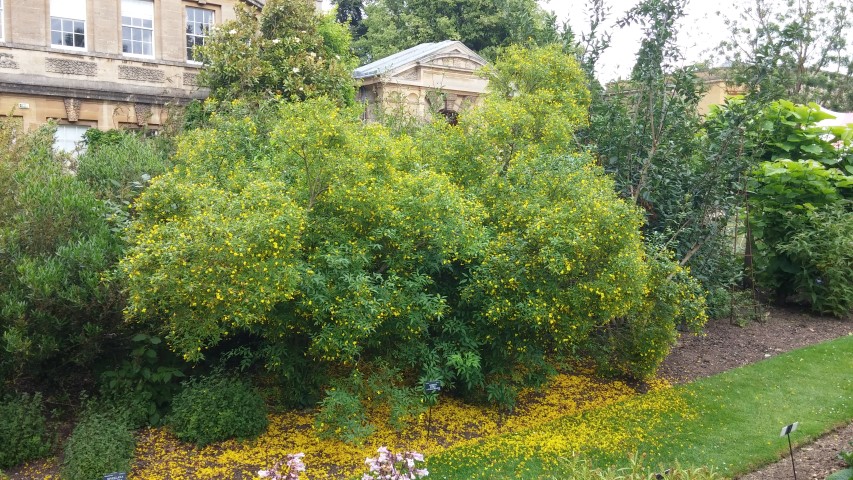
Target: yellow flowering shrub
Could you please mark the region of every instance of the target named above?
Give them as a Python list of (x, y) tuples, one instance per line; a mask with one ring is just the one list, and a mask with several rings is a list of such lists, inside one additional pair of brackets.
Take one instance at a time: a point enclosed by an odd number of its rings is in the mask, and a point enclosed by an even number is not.
[[(325, 98), (252, 107), (236, 100), (211, 117), (208, 128), (187, 132), (179, 142), (174, 170), (154, 181), (137, 203), (128, 253), (120, 265), (129, 289), (128, 316), (163, 328), (172, 348), (189, 360), (200, 360), (227, 336), (238, 337), (266, 367), (291, 404), (312, 405), (327, 391), (324, 418), (334, 419), (333, 411), (362, 412), (351, 403), (360, 401), (365, 409), (389, 408), (406, 412), (416, 411), (409, 400), (383, 404), (385, 396), (363, 394), (365, 385), (380, 384), (379, 390), (400, 392), (434, 379), (467, 399), (488, 400), (511, 411), (522, 388), (542, 384), (555, 372), (548, 359), (589, 355), (611, 359), (619, 372), (644, 377), (655, 369), (673, 339), (683, 304), (677, 275), (654, 276), (656, 265), (644, 254), (640, 211), (616, 196), (611, 178), (574, 146), (574, 132), (585, 125), (589, 97), (578, 62), (554, 47), (527, 50), (512, 47), (491, 72), (495, 90), (482, 108), (460, 116), (458, 129), (434, 124), (412, 136), (358, 120), (358, 111)], [(323, 429), (353, 433), (352, 442), (378, 426), (361, 420), (348, 426), (323, 422)], [(333, 379), (360, 378), (348, 393), (328, 388)], [(638, 334), (615, 336), (613, 326), (624, 324)], [(400, 374), (382, 376), (383, 365)]]

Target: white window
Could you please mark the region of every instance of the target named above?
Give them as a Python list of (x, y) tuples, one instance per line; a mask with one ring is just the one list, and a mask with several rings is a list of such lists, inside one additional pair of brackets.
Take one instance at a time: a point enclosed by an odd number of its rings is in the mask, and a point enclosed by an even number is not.
[(51, 36), (51, 46), (63, 48), (79, 49), (84, 50), (86, 46), (86, 0), (51, 0), (50, 3), (51, 26), (50, 30)]
[(57, 125), (57, 129), (53, 146), (54, 150), (67, 152), (71, 153), (76, 151), (79, 145), (83, 140), (83, 136), (90, 127), (78, 125)]
[(150, 57), (154, 56), (153, 28), (154, 10), (153, 0), (122, 0), (121, 4), (122, 38), (122, 50), (124, 54)]
[(186, 36), (187, 60), (192, 61), (199, 61), (198, 57), (193, 51), (194, 47), (204, 45), (207, 38), (214, 25), (214, 11), (199, 8), (187, 7), (186, 12), (187, 16), (186, 21)]

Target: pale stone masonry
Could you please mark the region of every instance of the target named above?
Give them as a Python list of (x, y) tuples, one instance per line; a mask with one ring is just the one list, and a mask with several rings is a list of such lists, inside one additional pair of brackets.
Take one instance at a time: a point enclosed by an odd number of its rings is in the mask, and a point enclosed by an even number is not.
[(486, 60), (460, 42), (448, 40), (442, 42), (424, 43), (355, 69), (353, 76), (361, 83), (357, 99), (365, 104), (365, 120), (374, 120), (380, 108), (392, 111), (402, 111), (426, 120), (436, 113), (444, 115), (453, 123), (460, 110), (480, 102), (487, 89), (488, 81), (480, 76), (477, 71), (487, 64)]
[(0, 114), (19, 116), (26, 130), (54, 119), (59, 125), (58, 142), (65, 140), (67, 148), (87, 128), (158, 128), (165, 122), (169, 103), (182, 104), (194, 98), (205, 98), (206, 92), (198, 88), (196, 77), (201, 65), (191, 60), (191, 45), (203, 43), (210, 28), (235, 18), (235, 4), (245, 3), (261, 9), (262, 0), (0, 0)]

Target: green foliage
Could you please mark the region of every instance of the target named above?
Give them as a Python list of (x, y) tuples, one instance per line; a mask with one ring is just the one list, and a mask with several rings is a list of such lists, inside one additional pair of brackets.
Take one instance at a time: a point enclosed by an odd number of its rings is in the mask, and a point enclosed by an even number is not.
[(5, 354), (0, 359), (0, 371), (5, 377), (36, 376), (49, 367), (52, 379), (64, 377), (56, 369), (57, 365), (89, 365), (98, 354), (106, 337), (120, 329), (120, 296), (117, 288), (102, 281), (102, 274), (112, 266), (121, 252), (121, 243), (117, 233), (112, 231), (106, 218), (108, 210), (87, 185), (75, 177), (64, 172), (60, 162), (53, 158), (51, 150), (53, 130), (47, 127), (34, 133), (4, 138), (9, 141), (8, 158), (0, 163), (0, 184), (4, 191), (0, 205), (0, 338)]
[(348, 391), (344, 385), (338, 384), (328, 390), (320, 405), (320, 410), (316, 418), (316, 427), (318, 434), (321, 438), (335, 437), (352, 444), (357, 444), (361, 442), (375, 431), (375, 426), (369, 423), (364, 405), (361, 396), (356, 392)]
[(786, 281), (791, 283), (790, 287), (817, 312), (831, 314), (842, 318), (853, 312), (853, 211), (848, 204), (836, 204), (827, 208), (810, 210), (805, 215), (805, 222), (794, 230), (785, 232), (789, 235), (774, 245), (783, 260), (796, 269), (793, 273), (785, 270)]
[[(132, 132), (117, 130), (102, 132), (96, 129), (88, 129), (87, 134), (87, 151), (78, 158), (77, 177), (88, 185), (100, 198), (121, 205), (129, 204), (148, 182), (152, 178), (163, 173), (171, 167), (170, 162), (156, 147), (152, 141)], [(100, 134), (88, 134), (94, 131)]]
[(843, 470), (836, 472), (829, 476), (826, 480), (850, 480), (853, 476), (853, 468), (848, 468)]
[[(844, 243), (849, 237), (843, 237), (850, 229), (849, 208), (842, 201), (853, 186), (853, 177), (846, 176), (813, 160), (789, 161), (763, 162), (751, 177), (751, 230), (755, 245), (756, 269), (762, 284), (782, 299), (800, 292), (817, 310), (843, 315), (845, 308), (849, 311), (849, 294), (846, 287), (837, 283), (844, 282), (846, 276), (844, 263), (848, 257)], [(822, 218), (839, 221), (837, 225), (820, 224)], [(834, 283), (823, 284), (823, 274)], [(820, 213), (830, 207), (833, 213)], [(832, 262), (843, 262), (833, 267)], [(830, 294), (825, 300), (822, 294)]]
[(692, 333), (698, 333), (707, 320), (705, 309), (705, 299), (701, 285), (684, 269), (672, 260), (668, 252), (649, 248), (648, 258), (651, 269), (643, 303), (629, 314), (606, 325), (599, 334), (599, 344), (597, 348), (597, 362), (603, 371), (638, 379), (648, 379), (653, 377), (658, 367), (669, 353), (677, 338), (676, 327)]
[(45, 426), (45, 418), (40, 394), (30, 395), (25, 394), (18, 396), (10, 396), (0, 399), (0, 468), (9, 468), (30, 460), (36, 459), (46, 455), (50, 447)]
[(180, 389), (176, 379), (185, 377), (177, 360), (166, 350), (160, 338), (139, 332), (132, 339), (134, 347), (127, 359), (114, 369), (101, 373), (101, 390), (104, 401), (127, 414), (130, 426), (136, 428), (147, 425), (159, 425), (174, 396)]
[(184, 384), (184, 389), (173, 399), (172, 412), (167, 419), (167, 423), (178, 438), (186, 442), (192, 442), (201, 447), (211, 443), (233, 438), (243, 439), (255, 437), (264, 431), (268, 423), (263, 400), (254, 388), (240, 380), (218, 374), (214, 374), (203, 378), (193, 378)]
[(116, 145), (122, 142), (122, 141), (126, 135), (125, 131), (118, 129), (112, 129), (105, 131), (95, 128), (91, 128), (86, 130), (83, 136), (83, 140), (87, 151), (92, 150), (96, 150), (104, 146)]
[(756, 299), (754, 293), (750, 290), (744, 290), (719, 287), (708, 293), (707, 298), (708, 307), (707, 311), (709, 318), (720, 319), (726, 318), (733, 324), (743, 327), (751, 323), (763, 321), (766, 314), (763, 307)]
[(618, 82), (608, 87), (607, 94), (596, 95), (590, 110), (590, 127), (583, 135), (585, 141), (614, 180), (621, 195), (646, 211), (646, 235), (652, 242), (674, 251), (679, 264), (688, 265), (706, 290), (728, 288), (738, 280), (739, 270), (732, 251), (731, 226), (741, 198), (741, 179), (748, 169), (750, 159), (738, 154), (743, 122), (750, 116), (743, 111), (727, 111), (727, 116), (713, 118), (705, 125), (697, 110), (704, 86), (695, 67), (673, 68), (681, 56), (676, 44), (678, 20), (684, 13), (684, 2), (680, 0), (650, 0), (641, 2), (627, 13), (621, 25), (642, 24), (646, 29), (630, 81)]
[(200, 75), (200, 82), (211, 89), (211, 102), (226, 102), (238, 98), (269, 99), (279, 97), (289, 101), (329, 96), (343, 103), (353, 103), (355, 94), (351, 73), (354, 62), (349, 49), (349, 31), (329, 16), (319, 16), (314, 12), (314, 3), (288, 0), (268, 0), (259, 16), (252, 8), (242, 6), (237, 11), (237, 20), (225, 23), (216, 29), (204, 46), (198, 48), (198, 54), (205, 65)]
[(482, 113), (487, 129), (485, 133), (492, 138), (508, 141), (507, 156), (517, 152), (519, 145), (534, 146), (544, 152), (555, 154), (573, 151), (574, 132), (587, 125), (590, 96), (587, 86), (588, 79), (575, 58), (562, 52), (560, 46), (552, 44), (544, 47), (528, 49), (518, 46), (511, 46), (502, 51), (499, 60), (483, 69), (483, 74), (489, 81), (489, 88), (492, 93)]
[(106, 414), (90, 411), (83, 416), (66, 442), (64, 449), (64, 458), (61, 470), (62, 478), (69, 480), (90, 480), (96, 478), (102, 478), (105, 474), (118, 471), (129, 472), (133, 457), (135, 445), (135, 440), (132, 432), (125, 421)]
[(853, 153), (848, 151), (853, 135), (853, 130), (848, 127), (819, 127), (815, 124), (826, 119), (835, 118), (830, 114), (821, 110), (817, 104), (799, 105), (783, 99), (769, 104), (756, 119), (754, 130), (750, 132), (750, 142), (752, 147), (760, 152), (762, 159), (772, 161), (783, 159), (794, 160), (814, 160), (828, 167), (834, 168), (848, 175), (853, 174)]
[[(839, 458), (845, 462), (849, 467), (853, 467), (853, 449), (849, 450), (844, 450), (839, 453)], [(847, 443), (853, 448), (853, 441)]]
[(381, 364), (366, 375), (355, 369), (347, 379), (334, 381), (320, 404), (320, 410), (316, 418), (316, 428), (321, 438), (337, 437), (349, 443), (360, 443), (375, 431), (375, 426), (369, 422), (369, 411), (387, 412), (389, 425), (397, 431), (402, 432), (425, 408), (422, 397), (416, 388), (410, 388), (399, 385), (399, 371)]
[(493, 59), (501, 48), (511, 45), (546, 45), (557, 41), (556, 19), (532, 0), (502, 0), (494, 1), (480, 0), (440, 1), (418, 0), (412, 1), (390, 0), (379, 0), (365, 5), (366, 16), (362, 22), (365, 32), (353, 45), (364, 62), (376, 60), (421, 43), (448, 40), (460, 40), (470, 48)]

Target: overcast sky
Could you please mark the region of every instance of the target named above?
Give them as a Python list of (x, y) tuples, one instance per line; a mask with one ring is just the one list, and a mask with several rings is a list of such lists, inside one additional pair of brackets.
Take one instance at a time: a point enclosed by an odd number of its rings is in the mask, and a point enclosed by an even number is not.
[[(679, 29), (678, 43), (685, 58), (683, 63), (690, 64), (706, 60), (719, 43), (727, 37), (727, 29), (724, 23), (725, 16), (736, 12), (734, 0), (690, 0), (687, 5), (685, 19)], [(611, 7), (611, 14), (606, 25), (613, 33), (610, 49), (604, 54), (599, 65), (597, 75), (601, 81), (608, 81), (620, 77), (627, 77), (630, 73), (642, 36), (639, 26), (622, 29), (615, 28), (613, 23), (629, 9), (636, 4), (638, 0), (610, 0), (605, 3)], [(588, 15), (586, 9), (587, 0), (537, 0), (544, 9), (556, 13), (559, 25), (567, 19), (575, 32), (588, 31)]]

